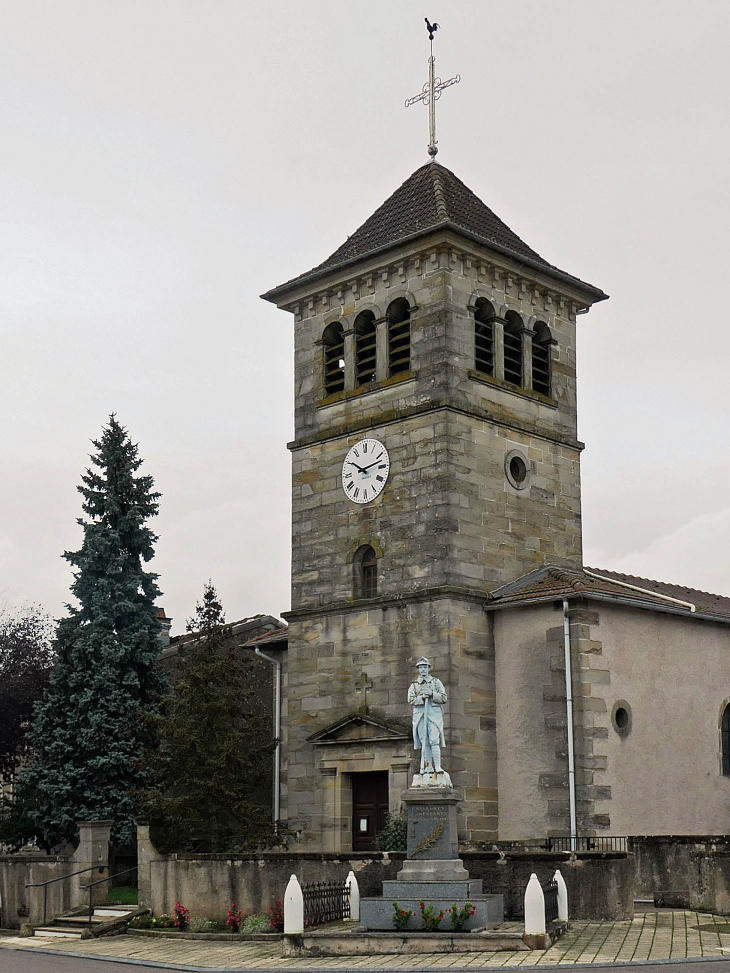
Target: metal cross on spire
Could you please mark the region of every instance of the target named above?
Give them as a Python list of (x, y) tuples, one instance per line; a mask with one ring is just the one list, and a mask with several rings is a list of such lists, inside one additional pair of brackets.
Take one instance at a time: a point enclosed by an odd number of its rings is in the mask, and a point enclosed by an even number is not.
[(438, 151), (435, 130), (435, 103), (440, 97), (444, 89), (460, 81), (459, 75), (445, 81), (435, 77), (435, 59), (433, 53), (433, 45), (434, 33), (440, 26), (436, 23), (432, 24), (424, 17), (429, 36), (430, 44), (429, 71), (429, 79), (419, 94), (406, 100), (405, 107), (421, 102), (428, 105), (429, 111), (429, 131), (430, 139), (428, 147), (428, 153), (433, 160)]

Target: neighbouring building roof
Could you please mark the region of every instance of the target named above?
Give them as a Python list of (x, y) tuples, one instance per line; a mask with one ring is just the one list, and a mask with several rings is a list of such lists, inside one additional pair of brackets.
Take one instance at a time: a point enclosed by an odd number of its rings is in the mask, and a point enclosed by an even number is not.
[(547, 601), (580, 595), (589, 599), (619, 601), (644, 607), (730, 622), (730, 598), (686, 587), (600, 569), (586, 568), (574, 568), (556, 565), (547, 565), (493, 591), (488, 597), (487, 608), (493, 609)]
[[(227, 627), (235, 640), (236, 646), (245, 646), (249, 644), (249, 640), (255, 641), (258, 637), (264, 638), (273, 634), (286, 633), (286, 627), (282, 625), (281, 620), (273, 616), (261, 614), (239, 620), (231, 623), (227, 623)], [(162, 653), (161, 659), (165, 660), (176, 655), (180, 645), (196, 639), (199, 633), (189, 632), (172, 638)]]
[(245, 647), (262, 647), (268, 645), (272, 645), (278, 647), (284, 647), (288, 642), (288, 628), (284, 626), (278, 629), (256, 636), (243, 643)]
[(286, 283), (267, 292), (263, 297), (270, 300), (289, 287), (354, 262), (382, 250), (440, 228), (452, 228), (496, 250), (568, 281), (592, 292), (595, 301), (607, 297), (602, 291), (555, 267), (529, 246), (515, 233), (452, 172), (441, 164), (431, 161), (415, 171), (340, 247), (318, 266)]

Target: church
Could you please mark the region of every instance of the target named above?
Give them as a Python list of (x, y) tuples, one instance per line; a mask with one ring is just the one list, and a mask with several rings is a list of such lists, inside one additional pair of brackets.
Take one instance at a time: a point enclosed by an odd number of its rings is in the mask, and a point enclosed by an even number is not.
[(498, 840), (604, 835), (721, 834), (730, 831), (730, 598), (586, 567), (582, 557), (580, 457), (576, 407), (576, 329), (593, 304), (608, 298), (601, 289), (551, 264), (519, 237), (452, 172), (432, 158), (405, 181), (342, 246), (318, 266), (262, 295), (293, 316), (295, 364), (295, 440), (289, 444), (292, 458), (292, 605), (286, 630), (262, 637), (281, 674), (281, 724), (278, 790), (281, 818), (297, 833), (296, 850), (341, 853), (372, 850), (389, 813), (399, 813), (401, 794), (416, 770), (407, 697), (418, 658), (426, 655), (446, 691), (443, 762), (459, 797), (459, 837), (463, 848), (479, 850)]

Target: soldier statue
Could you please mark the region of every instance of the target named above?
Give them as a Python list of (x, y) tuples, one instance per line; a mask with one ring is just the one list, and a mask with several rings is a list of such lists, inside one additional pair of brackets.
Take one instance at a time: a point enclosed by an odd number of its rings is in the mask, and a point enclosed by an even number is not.
[(421, 657), (416, 664), (419, 678), (410, 685), (408, 693), (408, 702), (413, 708), (413, 728), (414, 748), (421, 751), (420, 773), (415, 775), (412, 786), (452, 786), (449, 776), (441, 767), (441, 747), (445, 745), (443, 722), (443, 706), (447, 700), (447, 694), (441, 681), (430, 674), (431, 665), (427, 658)]

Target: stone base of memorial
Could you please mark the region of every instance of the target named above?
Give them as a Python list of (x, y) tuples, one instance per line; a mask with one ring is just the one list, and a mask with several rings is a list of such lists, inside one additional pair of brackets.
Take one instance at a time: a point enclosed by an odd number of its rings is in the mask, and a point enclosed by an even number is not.
[[(432, 905), (434, 913), (445, 912), (438, 931), (447, 933), (451, 928), (451, 915), (445, 911), (455, 906), (460, 910), (470, 901), (475, 910), (463, 926), (464, 932), (491, 928), (503, 922), (503, 897), (499, 895), (483, 895), (481, 880), (472, 880), (459, 857), (456, 813), (457, 797), (451, 787), (415, 786), (403, 791), (402, 800), (406, 806), (408, 833), (407, 858), (395, 881), (383, 882), (383, 896), (360, 899), (360, 925), (367, 930), (394, 930), (394, 900), (400, 909), (413, 912), (405, 931), (419, 931), (422, 927), (420, 902)], [(418, 775), (413, 782), (420, 782)]]

